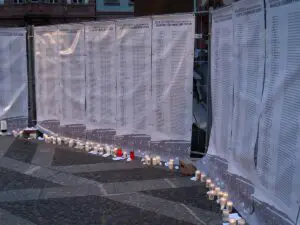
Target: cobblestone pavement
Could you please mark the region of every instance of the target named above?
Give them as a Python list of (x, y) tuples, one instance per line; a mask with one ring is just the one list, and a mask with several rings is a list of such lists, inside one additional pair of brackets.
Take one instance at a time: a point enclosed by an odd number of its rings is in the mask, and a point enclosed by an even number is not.
[(94, 225), (98, 224), (113, 225), (171, 225), (188, 225), (192, 224), (209, 225), (221, 224), (221, 218), (216, 204), (207, 200), (205, 187), (198, 182), (193, 182), (188, 177), (183, 177), (177, 172), (170, 171), (161, 167), (146, 167), (138, 159), (132, 162), (114, 161), (110, 158), (105, 158), (74, 150), (67, 147), (58, 146), (35, 141), (20, 140), (9, 137), (0, 137), (0, 225)]

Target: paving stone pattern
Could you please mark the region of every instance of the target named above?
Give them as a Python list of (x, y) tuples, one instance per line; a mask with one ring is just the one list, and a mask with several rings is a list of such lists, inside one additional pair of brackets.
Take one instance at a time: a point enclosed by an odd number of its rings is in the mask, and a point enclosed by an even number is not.
[(10, 212), (33, 222), (36, 224), (49, 225), (90, 225), (94, 224), (113, 225), (139, 225), (143, 224), (148, 225), (171, 225), (191, 225), (188, 223), (177, 220), (151, 212), (114, 201), (97, 196), (86, 196), (84, 197), (76, 197), (68, 198), (33, 201), (27, 201), (21, 202), (0, 204), (0, 207)]
[(4, 168), (0, 168), (0, 191), (14, 190), (17, 189), (38, 188), (47, 188), (61, 186), (58, 184), (56, 184), (52, 182), (41, 179), (36, 178), (34, 177), (10, 170)]
[(103, 171), (99, 172), (81, 173), (76, 174), (76, 175), (89, 179), (95, 180), (99, 182), (107, 183), (118, 182), (122, 182), (138, 180), (149, 180), (167, 178), (179, 177), (180, 176), (177, 172), (169, 171), (157, 168), (150, 167), (147, 167), (143, 168), (134, 169), (126, 170), (119, 170)]
[[(0, 161), (0, 224), (11, 225), (19, 224), (26, 225), (125, 225), (177, 225), (190, 225), (194, 224), (205, 225), (216, 225), (221, 224), (221, 216), (218, 210), (218, 205), (208, 200), (206, 195), (207, 189), (199, 182), (193, 182), (187, 177), (183, 177), (176, 171), (171, 171), (163, 167), (146, 167), (138, 159), (131, 163), (114, 161), (110, 158), (104, 158), (75, 150), (67, 147), (60, 147), (49, 144), (45, 145), (36, 141), (32, 142), (25, 140), (16, 140), (6, 137), (4, 141), (0, 136), (0, 146), (2, 140), (6, 143), (1, 150)], [(125, 165), (120, 166), (121, 162)]]
[(24, 140), (20, 140), (16, 139), (10, 146), (5, 154), (5, 156), (16, 160), (28, 163), (31, 162), (32, 158), (33, 158), (37, 148), (38, 144), (28, 141)]
[(110, 159), (92, 155), (85, 152), (82, 152), (71, 150), (68, 148), (56, 148), (52, 163), (52, 166), (59, 166), (76, 165), (89, 164), (102, 163), (106, 162), (108, 163), (113, 161)]

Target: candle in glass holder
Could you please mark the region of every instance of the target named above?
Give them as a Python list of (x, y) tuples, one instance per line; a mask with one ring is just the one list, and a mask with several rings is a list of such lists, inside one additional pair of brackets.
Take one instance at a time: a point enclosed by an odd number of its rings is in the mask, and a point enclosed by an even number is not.
[(201, 182), (204, 183), (206, 178), (206, 176), (203, 172), (201, 175)]
[(229, 225), (236, 225), (236, 219), (229, 219)]
[(217, 195), (219, 200), (220, 199), (223, 197), (223, 192), (221, 191), (219, 191)]
[(58, 137), (57, 140), (57, 144), (60, 145), (62, 144), (62, 142), (61, 138)]
[(174, 166), (174, 160), (172, 159), (170, 159), (168, 165), (169, 169), (172, 170), (173, 170)]
[(228, 199), (228, 193), (227, 192), (223, 192), (223, 197), (227, 199)]
[(231, 214), (233, 207), (233, 203), (230, 201), (228, 201), (226, 207), (229, 211)]
[(216, 194), (218, 197), (219, 199), (219, 195), (220, 189), (221, 188), (217, 187), (215, 189)]
[(151, 159), (147, 154), (145, 157), (145, 161), (146, 165), (151, 165)]
[(196, 170), (195, 174), (196, 180), (201, 180), (201, 172), (198, 170)]
[(156, 156), (156, 161), (157, 165), (159, 165), (161, 161), (161, 160), (160, 156)]
[(219, 200), (221, 208), (222, 209), (224, 209), (227, 201), (227, 199), (223, 197)]
[(69, 142), (69, 147), (73, 147), (74, 143), (74, 140), (71, 139)]
[(215, 196), (215, 191), (210, 191), (208, 192), (209, 200), (214, 200)]
[(56, 145), (57, 141), (56, 137), (52, 137), (52, 141), (54, 145), (55, 143)]
[(85, 151), (87, 151), (88, 152), (90, 148), (88, 143), (87, 145), (86, 143), (85, 147)]
[(158, 158), (154, 157), (152, 159), (152, 165), (155, 166), (157, 165), (157, 159)]
[(206, 182), (206, 188), (209, 188), (211, 183), (211, 179), (207, 179)]
[(209, 187), (210, 190), (214, 190), (215, 188), (215, 184), (211, 183)]
[(246, 223), (244, 219), (240, 218), (238, 221), (238, 225), (245, 225)]
[(128, 155), (126, 151), (123, 152), (123, 157), (126, 158), (127, 158)]
[(225, 208), (222, 212), (222, 215), (223, 221), (228, 221), (229, 219), (229, 211), (226, 209)]

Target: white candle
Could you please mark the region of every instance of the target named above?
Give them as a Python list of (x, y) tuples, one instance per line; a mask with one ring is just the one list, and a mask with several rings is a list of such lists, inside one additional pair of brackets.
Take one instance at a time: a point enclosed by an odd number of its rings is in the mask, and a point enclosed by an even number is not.
[(234, 219), (229, 219), (229, 225), (236, 225), (236, 220)]
[(69, 142), (69, 147), (73, 147), (74, 145), (74, 140), (71, 139)]
[(123, 152), (123, 157), (126, 158), (128, 157), (128, 155), (126, 151)]
[(97, 149), (99, 153), (103, 154), (104, 152), (104, 151), (103, 147), (100, 147), (100, 145), (97, 145)]
[(206, 182), (206, 188), (209, 188), (211, 183), (211, 179), (207, 179)]
[(228, 221), (229, 217), (229, 211), (226, 209), (225, 208), (222, 212), (223, 221)]
[(231, 213), (233, 209), (233, 203), (230, 201), (228, 201), (226, 207), (229, 211)]
[(157, 165), (159, 165), (161, 161), (160, 156), (156, 156), (156, 161)]
[(196, 170), (195, 174), (196, 180), (201, 180), (201, 172), (198, 170)]
[(210, 191), (208, 192), (209, 200), (214, 200), (215, 196), (215, 191)]
[(57, 140), (57, 144), (60, 145), (62, 144), (62, 142), (61, 138), (58, 137)]
[(88, 144), (86, 144), (85, 147), (85, 151), (87, 151), (88, 152), (90, 148)]
[(145, 163), (148, 165), (152, 164), (151, 163), (151, 158), (148, 156), (146, 156), (145, 159)]
[(215, 186), (215, 184), (211, 183), (209, 187), (210, 190), (214, 190)]
[(203, 172), (201, 175), (201, 182), (204, 183), (206, 178), (206, 176)]
[(220, 189), (221, 188), (217, 187), (215, 189), (216, 194), (218, 197), (219, 199), (219, 195)]
[(224, 209), (226, 204), (227, 200), (226, 198), (222, 197), (220, 200), (221, 209)]
[(245, 225), (246, 224), (244, 218), (243, 220), (242, 218), (238, 220), (238, 225)]
[(152, 161), (153, 166), (156, 166), (157, 164), (157, 159), (158, 158), (154, 157), (153, 156)]
[(174, 166), (174, 160), (172, 159), (170, 159), (168, 165), (169, 169), (172, 170), (173, 170)]
[(223, 197), (227, 199), (228, 199), (228, 193), (227, 192), (223, 192)]
[(56, 144), (56, 137), (52, 137), (52, 143), (55, 144)]
[(1, 131), (6, 132), (7, 130), (7, 121), (6, 120), (2, 120), (1, 123)]

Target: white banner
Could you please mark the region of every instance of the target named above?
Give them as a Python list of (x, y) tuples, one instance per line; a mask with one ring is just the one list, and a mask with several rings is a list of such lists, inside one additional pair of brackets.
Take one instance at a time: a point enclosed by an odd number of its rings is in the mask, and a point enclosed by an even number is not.
[(36, 101), (37, 121), (40, 122), (50, 120), (59, 120), (60, 116), (61, 104), (60, 105), (61, 92), (60, 85), (61, 71), (59, 51), (58, 26), (48, 26), (46, 27), (38, 27), (34, 28), (35, 52), (35, 72), (36, 94)]
[(193, 14), (182, 14), (176, 15), (157, 16), (153, 17), (152, 46), (152, 88), (151, 121), (149, 127), (153, 141), (170, 140), (174, 140), (191, 141), (192, 121), (193, 95), (193, 73), (194, 47), (195, 19)]
[(27, 65), (26, 42), (26, 32), (24, 28), (0, 28), (0, 62), (1, 60), (0, 69), (0, 119), (19, 118), (28, 118), (28, 102), (27, 79)]
[(60, 25), (59, 28), (60, 55), (62, 67), (61, 78), (61, 88), (62, 92), (61, 99), (62, 97), (61, 106), (61, 125), (84, 124), (85, 118), (85, 51), (84, 30), (84, 26), (79, 24), (79, 25), (72, 24), (68, 25)]
[(117, 49), (118, 54), (117, 59), (117, 99), (117, 135), (136, 134), (143, 134), (147, 133), (148, 123), (149, 104), (151, 100), (151, 18), (145, 18), (129, 19), (116, 22), (116, 27)]
[(233, 58), (234, 104), (232, 126), (232, 142), (229, 167), (229, 172), (240, 175), (247, 179), (252, 180), (255, 178), (255, 164), (254, 160), (255, 156), (254, 152), (257, 139), (258, 123), (262, 95), (264, 76), (265, 50), (265, 37), (264, 0), (241, 0), (233, 4), (234, 15), (233, 16), (234, 31)]
[(233, 9), (232, 5), (224, 8), (213, 11), (212, 16), (212, 34), (211, 57), (211, 82), (212, 104), (212, 119), (213, 117), (211, 134), (208, 153), (210, 154), (220, 156), (221, 158), (228, 159), (228, 155), (231, 141), (231, 127), (233, 104), (233, 51), (233, 19), (232, 21)]
[(263, 200), (286, 213), (295, 223), (299, 207), (300, 195), (300, 179), (299, 175), (300, 167), (300, 131), (299, 127), (300, 121), (300, 79), (299, 70), (300, 48), (299, 42), (300, 38), (300, 2), (282, 1), (269, 0), (267, 3), (267, 50), (266, 73), (262, 109), (259, 129), (257, 167), (259, 178), (260, 189), (256, 190), (256, 197)]
[(87, 129), (116, 129), (116, 65), (116, 52), (115, 29), (115, 22), (97, 22), (95, 23), (86, 24), (85, 31), (86, 53), (87, 55), (86, 62), (86, 121)]

